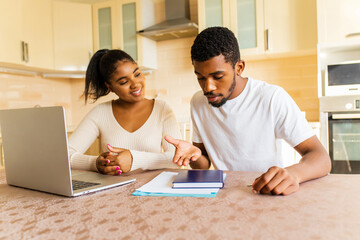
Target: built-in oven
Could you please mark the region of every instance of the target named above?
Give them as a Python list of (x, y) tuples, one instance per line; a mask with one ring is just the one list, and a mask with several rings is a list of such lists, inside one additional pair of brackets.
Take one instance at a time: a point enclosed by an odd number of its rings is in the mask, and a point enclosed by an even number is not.
[(360, 95), (354, 96), (344, 96), (320, 97), (320, 115), (321, 129), (320, 138), (323, 144), (328, 151), (332, 162), (332, 168), (331, 173), (352, 174), (360, 174)]

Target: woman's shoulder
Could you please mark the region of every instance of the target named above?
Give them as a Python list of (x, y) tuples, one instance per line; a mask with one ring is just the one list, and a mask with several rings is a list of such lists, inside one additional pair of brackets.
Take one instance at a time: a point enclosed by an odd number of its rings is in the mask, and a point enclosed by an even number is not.
[(155, 101), (154, 106), (154, 110), (158, 111), (162, 113), (172, 112), (172, 109), (169, 103), (168, 103), (164, 100), (155, 98), (154, 101)]
[(112, 100), (106, 102), (100, 103), (96, 105), (90, 110), (88, 115), (91, 116), (95, 116), (95, 117), (99, 116), (103, 116), (112, 111)]

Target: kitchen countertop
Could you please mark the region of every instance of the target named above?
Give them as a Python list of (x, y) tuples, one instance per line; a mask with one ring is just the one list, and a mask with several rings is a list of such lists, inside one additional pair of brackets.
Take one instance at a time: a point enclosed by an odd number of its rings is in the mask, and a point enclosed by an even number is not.
[(251, 188), (247, 187), (260, 173), (228, 171), (225, 186), (214, 198), (170, 197), (159, 197), (131, 196), (132, 192), (159, 174), (161, 170), (141, 172), (133, 175), (138, 180), (132, 184), (74, 198), (69, 198), (10, 186), (6, 184), (4, 169), (0, 171), (0, 239), (100, 239), (111, 239), (115, 238), (124, 239), (358, 239), (360, 235), (360, 175), (331, 175), (301, 184), (300, 190), (288, 196), (276, 196), (253, 194)]

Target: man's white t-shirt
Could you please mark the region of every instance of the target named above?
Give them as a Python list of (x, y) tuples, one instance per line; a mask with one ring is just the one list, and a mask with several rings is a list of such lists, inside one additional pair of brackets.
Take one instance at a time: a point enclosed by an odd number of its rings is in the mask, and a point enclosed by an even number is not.
[(193, 136), (193, 142), (198, 143), (203, 143), (210, 159), (216, 169), (226, 170), (247, 171), (266, 171), (273, 166), (286, 167), (286, 163), (281, 156), (281, 139), (283, 139), (293, 147), (314, 135), (315, 133), (294, 101), (281, 87), (268, 84), (264, 82), (248, 78), (248, 81), (242, 93), (234, 99), (229, 100), (222, 106), (218, 108), (211, 106), (202, 91), (196, 92), (191, 101), (191, 115), (194, 129)]

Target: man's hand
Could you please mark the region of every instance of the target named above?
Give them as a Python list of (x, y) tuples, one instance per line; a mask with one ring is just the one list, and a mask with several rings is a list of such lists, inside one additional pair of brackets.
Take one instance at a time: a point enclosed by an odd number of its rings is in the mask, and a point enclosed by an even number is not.
[(172, 138), (171, 136), (165, 136), (165, 140), (170, 143), (174, 145), (176, 149), (173, 160), (174, 163), (180, 166), (182, 165), (186, 166), (189, 165), (190, 161), (195, 161), (202, 155), (201, 150), (190, 143), (182, 140)]
[(299, 180), (296, 175), (287, 169), (276, 167), (271, 167), (267, 172), (263, 174), (259, 177), (255, 179), (254, 183), (252, 185), (254, 193), (270, 194), (278, 195), (282, 194), (283, 195), (288, 195), (295, 192), (299, 189)]

